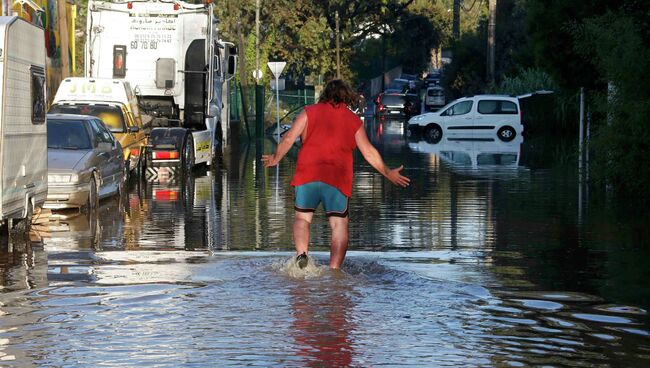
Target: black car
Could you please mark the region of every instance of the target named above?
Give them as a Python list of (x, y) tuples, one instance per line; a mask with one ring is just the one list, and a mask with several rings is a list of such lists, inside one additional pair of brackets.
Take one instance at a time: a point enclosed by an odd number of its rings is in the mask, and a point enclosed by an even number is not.
[(384, 116), (403, 117), (407, 118), (416, 115), (420, 113), (421, 105), (419, 95), (411, 94), (386, 93), (380, 96), (377, 107), (377, 113), (379, 117)]

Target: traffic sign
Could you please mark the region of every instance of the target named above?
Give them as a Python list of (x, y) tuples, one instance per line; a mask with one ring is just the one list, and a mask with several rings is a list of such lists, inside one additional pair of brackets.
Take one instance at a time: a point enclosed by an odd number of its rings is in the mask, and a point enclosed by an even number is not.
[(271, 70), (275, 78), (278, 79), (286, 65), (286, 62), (268, 62), (267, 64), (268, 66)]
[(251, 73), (253, 73), (253, 77), (256, 79), (262, 79), (263, 77), (263, 71), (259, 69), (257, 70), (255, 70)]

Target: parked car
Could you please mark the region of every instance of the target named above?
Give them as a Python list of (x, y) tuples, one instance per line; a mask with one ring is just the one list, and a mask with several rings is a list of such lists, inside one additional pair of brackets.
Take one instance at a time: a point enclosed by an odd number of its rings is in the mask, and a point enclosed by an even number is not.
[(439, 86), (428, 86), (425, 97), (425, 111), (436, 111), (445, 105), (446, 102), (444, 89)]
[(426, 86), (435, 86), (440, 84), (441, 77), (441, 73), (439, 71), (435, 71), (435, 72), (430, 73), (424, 78), (424, 82)]
[(497, 138), (505, 142), (511, 141), (516, 137), (522, 135), (524, 127), (522, 122), (519, 97), (496, 95), (478, 95), (470, 97), (466, 97), (453, 101), (436, 112), (428, 113), (413, 117), (408, 122), (409, 134), (422, 134), (425, 139), (434, 142), (440, 141), (443, 136), (461, 136), (479, 139), (490, 138)]
[(147, 136), (138, 107), (136, 98), (128, 82), (117, 79), (87, 78), (67, 78), (61, 82), (49, 113), (84, 115), (90, 115), (100, 118), (120, 143), (123, 149), (123, 158), (129, 169), (126, 174), (133, 172), (139, 175), (144, 173), (145, 158), (144, 151), (147, 143)]
[(407, 117), (406, 118), (416, 115), (420, 113), (421, 105), (419, 96), (415, 94), (409, 94), (385, 93), (380, 96), (376, 111), (377, 111), (378, 116)]
[(89, 211), (96, 209), (100, 199), (114, 195), (120, 195), (124, 192), (126, 167), (123, 159), (121, 146), (101, 120), (92, 116), (52, 114), (48, 114), (47, 119), (48, 136), (47, 140), (48, 154), (48, 194), (44, 207), (55, 209), (75, 207), (81, 208), (85, 206)]

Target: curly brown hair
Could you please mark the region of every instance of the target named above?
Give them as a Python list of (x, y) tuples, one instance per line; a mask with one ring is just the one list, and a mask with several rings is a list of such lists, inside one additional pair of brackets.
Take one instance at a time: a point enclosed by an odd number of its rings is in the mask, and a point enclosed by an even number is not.
[(318, 101), (320, 103), (329, 103), (335, 106), (343, 103), (349, 106), (352, 106), (358, 102), (359, 98), (358, 94), (353, 91), (343, 80), (337, 79), (328, 82), (325, 87)]

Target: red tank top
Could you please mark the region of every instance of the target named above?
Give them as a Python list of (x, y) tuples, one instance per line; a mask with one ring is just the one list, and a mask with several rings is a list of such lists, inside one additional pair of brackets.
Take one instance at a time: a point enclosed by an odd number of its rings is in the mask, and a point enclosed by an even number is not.
[(306, 127), (301, 136), (301, 146), (298, 155), (295, 173), (291, 185), (296, 186), (316, 181), (320, 181), (336, 187), (347, 197), (351, 197), (353, 177), (353, 152), (356, 147), (355, 135), (362, 123), (358, 116), (351, 111), (343, 104), (334, 107), (329, 103), (319, 103), (305, 107), (308, 121)]

